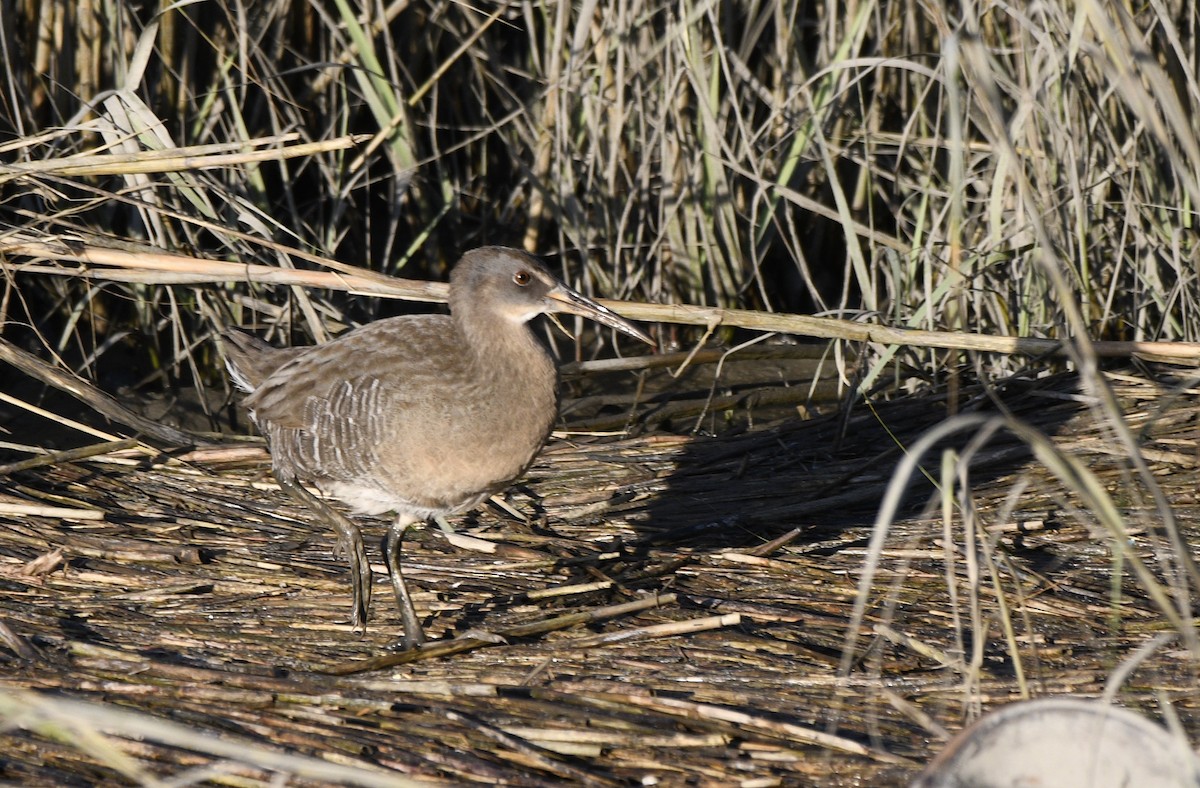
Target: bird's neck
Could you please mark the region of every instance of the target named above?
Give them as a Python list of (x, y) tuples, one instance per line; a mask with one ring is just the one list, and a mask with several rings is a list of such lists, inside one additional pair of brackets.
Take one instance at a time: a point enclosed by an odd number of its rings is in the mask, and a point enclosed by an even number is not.
[(503, 319), (473, 320), (468, 318), (459, 323), (466, 348), (470, 351), (477, 375), (492, 380), (498, 387), (511, 380), (516, 383), (545, 379), (557, 379), (557, 368), (555, 362), (543, 345), (537, 341), (529, 324), (513, 322)]

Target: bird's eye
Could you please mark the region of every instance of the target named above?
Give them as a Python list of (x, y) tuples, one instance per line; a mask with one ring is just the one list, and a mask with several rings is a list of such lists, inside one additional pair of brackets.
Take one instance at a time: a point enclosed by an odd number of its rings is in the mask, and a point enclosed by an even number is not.
[(523, 287), (528, 285), (533, 280), (531, 275), (528, 271), (520, 270), (513, 275), (513, 282), (519, 286)]

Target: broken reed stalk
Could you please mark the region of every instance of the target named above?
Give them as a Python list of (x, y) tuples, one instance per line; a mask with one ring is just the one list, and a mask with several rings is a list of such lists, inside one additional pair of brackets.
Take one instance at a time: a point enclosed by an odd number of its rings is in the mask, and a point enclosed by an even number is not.
[[(297, 285), (426, 302), (445, 302), (448, 288), (445, 283), (395, 278), (324, 259), (319, 262), (337, 271), (310, 271), (202, 259), (161, 252), (126, 251), (73, 242), (14, 236), (0, 243), (0, 255), (82, 263), (78, 268), (26, 264), (13, 266), (13, 270), (41, 274), (118, 281), (132, 272), (157, 271), (159, 284), (182, 283), (188, 284), (242, 282)], [(1066, 340), (909, 329), (812, 316), (676, 304), (653, 304), (599, 300), (631, 320), (715, 327), (733, 327), (826, 339), (894, 345), (1038, 356), (1066, 356), (1073, 340)], [(1091, 341), (1096, 356), (1125, 358), (1133, 356), (1189, 364), (1200, 364), (1200, 342)]]
[(110, 395), (71, 373), (50, 364), (0, 338), (0, 361), (15, 367), (31, 377), (71, 395), (111, 420), (123, 424), (152, 439), (169, 446), (188, 446), (211, 441), (198, 441), (196, 437), (162, 423), (136, 414)]
[(345, 675), (381, 669), (398, 665), (460, 653), (486, 646), (501, 644), (511, 639), (529, 637), (584, 624), (591, 623), (644, 610), (674, 604), (677, 595), (666, 594), (649, 596), (631, 602), (601, 607), (500, 629), (493, 633), (467, 634), (455, 639), (430, 643), (423, 646), (397, 653), (335, 665), (324, 671), (333, 675)]
[[(64, 177), (86, 177), (162, 173), (234, 166), (309, 156), (353, 147), (370, 139), (370, 135), (351, 135), (311, 142), (292, 144), (300, 135), (292, 133), (270, 137), (252, 139), (242, 142), (220, 143), (164, 149), (144, 150), (131, 153), (106, 153), (30, 161), (14, 164), (0, 164), (0, 185), (36, 174)], [(282, 147), (266, 148), (262, 146), (283, 144)]]

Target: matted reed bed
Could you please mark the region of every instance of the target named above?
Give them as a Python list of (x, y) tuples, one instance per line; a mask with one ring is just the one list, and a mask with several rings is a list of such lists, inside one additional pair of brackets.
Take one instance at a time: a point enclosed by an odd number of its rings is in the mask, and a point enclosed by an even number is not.
[(635, 432), (623, 435), (559, 434), (505, 501), (458, 520), (454, 538), (426, 528), (406, 540), (404, 567), (433, 646), (419, 657), (389, 650), (399, 624), (378, 556), (385, 521), (364, 521), (377, 580), (373, 617), (365, 634), (350, 630), (347, 572), (329, 531), (272, 484), (265, 448), (253, 441), (161, 454), (136, 447), (18, 470), (9, 469), (0, 508), (0, 659), (3, 669), (0, 781), (41, 785), (140, 784), (310, 785), (501, 784), (881, 785), (907, 782), (952, 733), (982, 711), (1028, 696), (1101, 695), (1111, 680), (1119, 702), (1159, 720), (1167, 708), (1194, 742), (1200, 729), (1188, 556), (1172, 547), (1198, 538), (1198, 406), (1194, 380), (1130, 370), (1105, 373), (1146, 464), (1141, 473), (1111, 422), (1072, 376), (1012, 380), (999, 387), (963, 390), (953, 402), (960, 414), (1010, 414), (985, 444), (971, 442), (1000, 421), (975, 419), (930, 451), (894, 518), (878, 517), (892, 475), (926, 431), (948, 418), (951, 399), (921, 397), (738, 428), (708, 438), (645, 428), (645, 412), (633, 411)]

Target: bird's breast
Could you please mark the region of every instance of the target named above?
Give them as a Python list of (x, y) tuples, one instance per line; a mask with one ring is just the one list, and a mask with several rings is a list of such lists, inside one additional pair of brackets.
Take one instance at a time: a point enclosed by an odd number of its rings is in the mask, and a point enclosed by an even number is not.
[(520, 475), (537, 454), (547, 438), (557, 415), (557, 374), (552, 362), (538, 357), (510, 370), (490, 370), (481, 374), (446, 376), (438, 387), (425, 386), (422, 398), (397, 397), (396, 411), (383, 421), (388, 425), (376, 449), (378, 463), (369, 474), (383, 490), (394, 493), (405, 506), (438, 512), (453, 512), (472, 507)]

